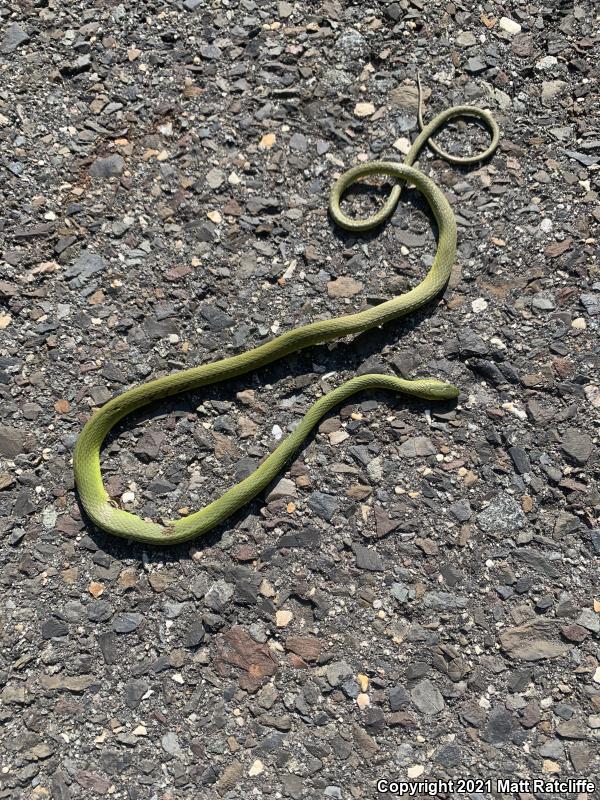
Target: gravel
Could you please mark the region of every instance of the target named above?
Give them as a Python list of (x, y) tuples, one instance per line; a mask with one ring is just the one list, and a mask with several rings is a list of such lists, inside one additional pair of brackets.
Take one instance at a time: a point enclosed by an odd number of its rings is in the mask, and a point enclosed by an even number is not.
[[(598, 441), (600, 280), (598, 268), (598, 40), (596, 4), (476, 4), (415, 0), (381, 3), (174, 0), (129, 4), (73, 1), (7, 4), (0, 12), (0, 179), (4, 204), (0, 230), (0, 513), (3, 640), (0, 646), (0, 799), (113, 797), (117, 800), (262, 797), (374, 797), (377, 778), (592, 777), (599, 774), (600, 650)], [(358, 236), (339, 230), (327, 219), (327, 192), (342, 171), (370, 159), (400, 159), (416, 136), (417, 67), (424, 85), (426, 120), (449, 105), (469, 103), (491, 108), (503, 133), (490, 162), (462, 169), (423, 151), (419, 166), (443, 188), (458, 218), (458, 262), (444, 296), (424, 310), (362, 336), (302, 351), (233, 381), (164, 400), (119, 424), (102, 451), (105, 483), (113, 502), (155, 521), (188, 515), (246, 476), (293, 430), (312, 401), (353, 375), (374, 372), (449, 380), (462, 391), (456, 403), (440, 405), (374, 391), (333, 410), (265, 494), (205, 538), (167, 550), (105, 536), (83, 516), (74, 493), (71, 460), (76, 437), (93, 409), (136, 383), (244, 351), (296, 326), (372, 307), (415, 286), (434, 256), (436, 227), (417, 193), (406, 189), (395, 214), (381, 230)], [(461, 122), (435, 136), (454, 155), (484, 148), (486, 132)], [(343, 205), (352, 215), (368, 216), (387, 193), (374, 181), (352, 192)]]

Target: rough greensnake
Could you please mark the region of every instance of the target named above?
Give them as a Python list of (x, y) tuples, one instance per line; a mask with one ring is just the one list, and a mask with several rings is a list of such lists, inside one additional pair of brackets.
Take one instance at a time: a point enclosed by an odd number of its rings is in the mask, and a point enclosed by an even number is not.
[[(424, 278), (417, 286), (404, 294), (357, 313), (318, 321), (288, 331), (268, 342), (237, 355), (175, 373), (132, 388), (110, 400), (90, 417), (77, 440), (73, 457), (74, 476), (81, 503), (91, 521), (105, 531), (120, 537), (156, 545), (176, 544), (206, 533), (248, 503), (274, 480), (322, 417), (334, 407), (356, 393), (365, 390), (384, 389), (434, 401), (458, 397), (459, 390), (450, 384), (434, 379), (405, 380), (391, 375), (367, 374), (354, 377), (320, 398), (311, 406), (297, 426), (252, 474), (225, 492), (221, 497), (195, 513), (162, 524), (145, 520), (119, 507), (103, 486), (100, 462), (101, 445), (109, 432), (126, 415), (162, 398), (223, 381), (252, 371), (301, 349), (380, 327), (390, 321), (413, 312), (436, 296), (445, 287), (454, 263), (456, 250), (456, 223), (452, 209), (439, 187), (428, 177), (412, 166), (425, 143), (452, 164), (472, 164), (487, 158), (495, 151), (500, 136), (497, 124), (489, 111), (470, 106), (454, 106), (440, 113), (427, 125), (423, 125), (421, 84), (419, 80), (418, 118), (421, 131), (402, 162), (371, 161), (348, 170), (335, 183), (330, 193), (329, 210), (332, 220), (344, 229), (354, 232), (371, 230), (388, 218), (396, 207), (403, 184), (410, 183), (419, 190), (430, 206), (438, 226), (438, 245), (433, 264)], [(432, 140), (434, 133), (447, 122), (458, 117), (479, 118), (492, 134), (489, 146), (481, 153), (464, 157), (453, 156), (440, 149)], [(352, 219), (341, 211), (340, 202), (342, 195), (353, 183), (366, 176), (387, 176), (397, 180), (380, 211), (365, 219)]]

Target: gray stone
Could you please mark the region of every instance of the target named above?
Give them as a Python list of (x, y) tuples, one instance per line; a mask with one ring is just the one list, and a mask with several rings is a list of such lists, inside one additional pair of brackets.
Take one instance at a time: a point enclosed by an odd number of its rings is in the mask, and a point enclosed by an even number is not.
[(68, 626), (64, 621), (51, 617), (42, 624), (41, 629), (41, 634), (44, 639), (51, 639), (68, 635), (69, 630)]
[(399, 454), (404, 457), (412, 458), (421, 457), (425, 457), (430, 455), (434, 455), (438, 452), (436, 448), (428, 437), (418, 436), (407, 440), (399, 448)]
[(600, 314), (600, 293), (583, 293), (580, 297), (580, 301), (590, 316), (596, 316)]
[(83, 281), (95, 274), (104, 270), (109, 265), (103, 257), (88, 250), (83, 250), (75, 262), (65, 270), (64, 276), (67, 280), (72, 281), (75, 286), (82, 285)]
[(125, 164), (124, 159), (119, 154), (113, 154), (109, 156), (97, 158), (90, 167), (89, 171), (91, 176), (101, 178), (110, 178), (120, 176), (124, 170)]
[(316, 514), (329, 522), (337, 511), (339, 506), (338, 501), (336, 497), (319, 491), (313, 491), (309, 497), (307, 503), (308, 507)]
[(200, 615), (195, 615), (192, 619), (188, 620), (184, 628), (183, 633), (181, 638), (181, 642), (184, 647), (193, 648), (198, 646), (204, 640), (205, 630)]
[(212, 584), (206, 593), (204, 600), (206, 606), (219, 614), (227, 605), (233, 596), (236, 587), (231, 584), (221, 579)]
[(116, 633), (129, 633), (138, 629), (142, 624), (144, 620), (144, 616), (142, 614), (134, 612), (129, 612), (127, 613), (123, 613), (116, 616), (113, 622), (113, 628)]
[(478, 74), (486, 70), (487, 66), (481, 57), (477, 56), (469, 58), (465, 66), (466, 71), (472, 74)]
[(431, 591), (424, 594), (423, 599), (423, 603), (426, 607), (431, 608), (437, 611), (454, 611), (467, 608), (469, 603), (468, 598), (457, 595), (453, 593), (443, 592), (435, 592)]
[(513, 497), (504, 493), (499, 493), (496, 497), (492, 499), (487, 507), (477, 515), (477, 522), (479, 526), (485, 533), (498, 534), (505, 534), (512, 533), (524, 527), (526, 523), (526, 517), (520, 506)]
[(7, 28), (0, 42), (0, 53), (5, 54), (9, 54), (13, 52), (22, 44), (29, 40), (29, 37), (25, 31), (21, 28), (19, 24), (15, 22)]
[(94, 600), (89, 603), (86, 610), (88, 618), (91, 622), (103, 622), (108, 621), (112, 617), (114, 610), (112, 606), (108, 601), (102, 600)]
[(208, 184), (211, 189), (217, 189), (224, 183), (225, 179), (225, 174), (220, 169), (213, 168), (208, 172), (206, 176), (206, 180)]
[(212, 331), (221, 331), (232, 325), (235, 320), (224, 311), (216, 306), (211, 304), (205, 304), (198, 309), (199, 313), (207, 322)]
[(353, 548), (356, 559), (356, 564), (359, 569), (363, 569), (371, 571), (384, 571), (384, 565), (382, 560), (378, 553), (374, 549), (363, 546), (364, 545), (355, 544)]
[(117, 646), (117, 638), (114, 632), (110, 631), (98, 635), (97, 639), (105, 664), (114, 664), (118, 663), (119, 653)]
[(537, 571), (551, 578), (558, 578), (561, 573), (560, 568), (553, 562), (561, 562), (561, 557), (560, 553), (546, 550), (543, 553), (536, 549), (526, 547), (522, 547), (513, 551), (515, 558), (527, 564)]
[(600, 616), (591, 609), (587, 608), (582, 610), (576, 621), (578, 624), (594, 633), (600, 633)]
[(295, 482), (289, 479), (282, 478), (273, 486), (266, 496), (266, 501), (270, 502), (288, 497), (297, 497), (297, 488)]
[(407, 601), (409, 597), (409, 587), (402, 583), (398, 582), (394, 582), (391, 587), (390, 592), (393, 597), (401, 603), (403, 603)]
[(469, 500), (465, 499), (461, 499), (453, 503), (449, 507), (450, 511), (459, 522), (466, 522), (472, 517), (472, 509)]
[(411, 698), (404, 686), (395, 686), (390, 688), (388, 694), (390, 707), (393, 712), (397, 711), (409, 705), (411, 701)]
[(343, 683), (354, 675), (353, 669), (347, 662), (341, 661), (335, 662), (328, 665), (326, 669), (326, 676), (329, 683), (332, 687), (336, 687)]
[(178, 737), (175, 732), (169, 731), (161, 737), (161, 744), (163, 748), (167, 753), (180, 759), (184, 759), (184, 754), (180, 745)]
[(208, 60), (216, 60), (221, 59), (222, 53), (221, 49), (217, 46), (213, 44), (205, 44), (200, 47), (200, 53), (202, 57)]
[(593, 443), (591, 437), (586, 434), (583, 434), (575, 428), (568, 428), (562, 436), (561, 448), (570, 459), (578, 465), (582, 466), (586, 464), (591, 455), (593, 447)]
[(532, 300), (532, 307), (541, 311), (550, 311), (556, 309), (556, 302), (553, 295), (549, 292), (543, 291), (537, 293)]
[(138, 707), (144, 695), (150, 687), (149, 683), (142, 679), (132, 679), (125, 686), (125, 701), (128, 707), (133, 709)]
[(461, 47), (466, 48), (471, 47), (476, 45), (478, 40), (472, 32), (468, 31), (461, 31), (456, 37), (456, 43)]
[(524, 474), (531, 471), (531, 463), (526, 451), (521, 446), (512, 446), (508, 451), (516, 470), (517, 474)]
[(553, 105), (553, 101), (558, 97), (566, 92), (568, 88), (568, 82), (561, 80), (552, 80), (550, 81), (543, 81), (542, 84), (541, 99), (543, 105), (548, 106)]
[(551, 739), (543, 743), (539, 750), (541, 756), (555, 760), (564, 758), (564, 745), (558, 739)]
[(277, 5), (278, 15), (281, 19), (286, 19), (292, 15), (294, 8), (291, 3), (287, 2), (284, 0), (280, 0)]
[(427, 715), (435, 715), (443, 711), (445, 704), (444, 700), (440, 692), (434, 684), (426, 678), (416, 685), (411, 691), (411, 696), (413, 704), (417, 707), (420, 712)]
[(463, 757), (461, 748), (455, 744), (446, 744), (439, 748), (434, 757), (435, 762), (447, 768), (454, 768), (460, 766)]
[(301, 133), (295, 132), (290, 139), (290, 149), (300, 152), (306, 152), (307, 148), (307, 139), (305, 135)]
[(516, 731), (517, 725), (512, 713), (507, 710), (503, 705), (498, 705), (491, 710), (487, 723), (482, 732), (482, 738), (494, 745), (499, 745), (507, 743), (512, 737)]

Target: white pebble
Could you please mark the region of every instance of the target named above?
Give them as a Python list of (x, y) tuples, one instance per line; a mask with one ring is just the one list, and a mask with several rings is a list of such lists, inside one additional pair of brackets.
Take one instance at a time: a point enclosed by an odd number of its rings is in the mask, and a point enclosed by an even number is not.
[(248, 776), (256, 776), (260, 774), (264, 771), (264, 764), (258, 759), (256, 759), (251, 766), (248, 772)]
[(272, 429), (272, 434), (274, 438), (278, 441), (281, 440), (282, 436), (283, 436), (283, 432), (279, 425), (274, 425)]
[(132, 491), (127, 491), (123, 493), (121, 497), (121, 501), (125, 504), (133, 503), (135, 499), (135, 493)]
[(511, 19), (506, 17), (502, 17), (499, 21), (499, 27), (508, 33), (513, 35), (521, 32), (521, 25), (517, 22)]
[(539, 60), (535, 65), (538, 70), (544, 70), (552, 68), (558, 64), (558, 59), (554, 56), (548, 55)]
[(473, 312), (478, 313), (485, 311), (487, 309), (488, 305), (487, 301), (483, 298), (478, 298), (471, 303)]
[(527, 414), (524, 410), (517, 407), (511, 402), (507, 402), (502, 404), (502, 408), (508, 411), (521, 420), (525, 420), (527, 418)]
[(410, 151), (411, 144), (410, 140), (405, 137), (400, 137), (393, 143), (393, 147), (404, 155), (405, 155)]
[(407, 777), (411, 779), (418, 778), (423, 774), (425, 770), (424, 766), (418, 764), (408, 768), (407, 773)]
[(547, 218), (545, 218), (541, 221), (540, 225), (540, 229), (545, 233), (549, 233), (551, 232), (553, 227), (553, 223), (551, 219)]

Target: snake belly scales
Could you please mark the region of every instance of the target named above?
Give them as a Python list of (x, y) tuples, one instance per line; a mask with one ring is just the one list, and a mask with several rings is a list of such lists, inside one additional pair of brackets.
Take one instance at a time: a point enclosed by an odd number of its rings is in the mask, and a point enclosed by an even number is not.
[[(362, 390), (384, 389), (434, 401), (458, 397), (459, 390), (450, 384), (434, 379), (406, 380), (385, 374), (365, 374), (354, 377), (320, 398), (311, 406), (297, 426), (252, 474), (228, 490), (218, 499), (196, 512), (162, 524), (146, 520), (121, 508), (109, 496), (101, 479), (100, 450), (105, 437), (123, 417), (157, 400), (242, 375), (304, 348), (366, 331), (413, 312), (436, 296), (446, 285), (455, 260), (456, 248), (456, 224), (453, 212), (441, 189), (428, 177), (412, 166), (424, 144), (452, 164), (472, 164), (488, 158), (496, 149), (500, 134), (497, 124), (488, 110), (470, 106), (453, 106), (440, 113), (425, 126), (422, 117), (422, 92), (419, 80), (418, 118), (421, 131), (402, 162), (374, 161), (364, 163), (345, 172), (332, 187), (329, 203), (329, 215), (338, 226), (353, 232), (367, 231), (379, 225), (392, 214), (397, 204), (403, 183), (412, 184), (424, 196), (436, 220), (438, 228), (438, 245), (433, 263), (425, 277), (416, 287), (401, 295), (357, 313), (318, 321), (291, 330), (266, 343), (237, 355), (174, 373), (132, 388), (110, 400), (90, 417), (78, 438), (73, 455), (74, 478), (81, 503), (91, 521), (105, 531), (117, 536), (153, 545), (170, 545), (187, 541), (206, 533), (248, 503), (272, 482), (322, 417), (338, 404)], [(449, 155), (431, 140), (439, 128), (459, 116), (481, 119), (491, 135), (490, 145), (482, 153), (461, 157)], [(387, 176), (397, 180), (380, 211), (365, 219), (352, 219), (341, 211), (340, 202), (343, 192), (364, 176)]]

